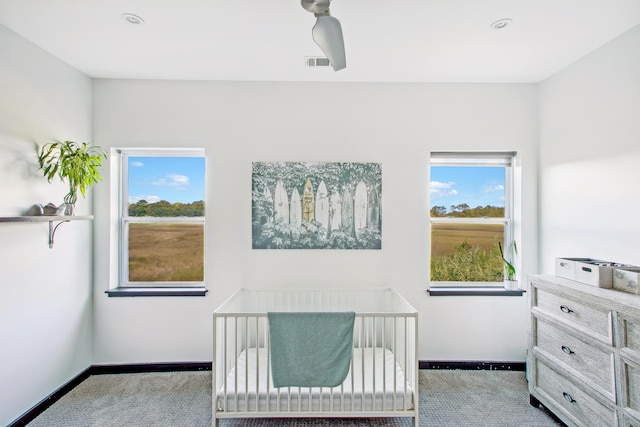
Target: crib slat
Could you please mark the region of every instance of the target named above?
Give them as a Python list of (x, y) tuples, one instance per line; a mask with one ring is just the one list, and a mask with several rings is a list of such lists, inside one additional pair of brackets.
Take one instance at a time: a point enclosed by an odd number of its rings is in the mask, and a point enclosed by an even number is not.
[[(227, 411), (228, 396), (228, 392), (226, 374), (228, 371), (227, 360), (228, 362), (227, 351), (226, 345), (220, 352), (223, 358), (223, 365), (224, 369), (222, 373), (221, 372), (221, 376), (223, 383), (223, 410)], [(223, 328), (223, 342), (226, 343), (227, 337), (227, 322), (228, 318), (223, 316), (222, 320)]]
[(249, 361), (248, 356), (248, 339), (249, 335), (248, 324), (249, 324), (248, 320), (248, 316), (244, 316), (244, 330), (245, 328), (244, 337), (244, 346), (243, 351), (244, 349), (246, 357), (245, 370), (245, 390), (244, 405), (245, 411), (249, 412), (248, 397), (249, 392), (248, 387), (249, 383), (248, 374)]
[[(351, 406), (351, 412), (355, 411), (354, 400), (354, 393), (355, 387), (354, 389), (355, 383), (355, 367), (353, 358), (352, 357), (351, 366), (351, 396), (350, 400)], [(356, 345), (354, 340), (354, 342), (354, 348)]]
[(256, 340), (255, 344), (256, 352), (256, 412), (260, 412), (260, 327), (258, 324), (259, 317), (256, 315)]
[(287, 409), (285, 409), (289, 412), (291, 412), (291, 389), (289, 386), (287, 389)]
[(363, 338), (366, 338), (365, 333), (365, 323), (366, 317), (363, 317), (363, 321), (361, 327), (362, 331), (361, 336), (361, 362), (362, 360), (361, 367), (361, 383), (362, 389), (361, 407), (361, 411), (365, 411), (364, 402), (365, 402), (364, 393), (366, 389), (365, 386), (365, 348)]
[[(231, 325), (231, 321), (235, 319), (229, 317), (225, 325), (225, 338), (224, 342), (225, 344), (225, 348), (223, 352), (225, 356), (224, 365), (225, 365), (224, 378), (225, 394), (224, 401), (224, 405), (225, 411), (230, 410), (229, 405), (228, 399), (227, 380), (227, 375), (231, 368), (229, 365), (229, 353), (231, 349), (229, 347), (234, 347), (230, 345), (229, 339), (231, 339), (229, 336)], [(234, 338), (236, 335), (235, 330), (233, 334)], [(232, 326), (235, 328), (235, 321)], [(234, 355), (237, 355), (234, 348)]]
[[(407, 370), (409, 366), (408, 359), (408, 351), (404, 351), (404, 362), (405, 372), (408, 372), (405, 376), (404, 388), (405, 392), (405, 397), (403, 400), (403, 409), (406, 410), (408, 409), (407, 403), (406, 392), (408, 384), (408, 380), (410, 373)], [(406, 343), (408, 343), (408, 332), (407, 317), (404, 317), (404, 337), (405, 349), (406, 347)]]
[[(329, 393), (330, 402), (329, 405), (329, 410), (330, 412), (334, 412), (334, 388), (330, 388)], [(342, 388), (342, 385), (341, 386)]]
[[(234, 387), (235, 392), (234, 401), (235, 412), (239, 411), (238, 410), (239, 391), (238, 384), (239, 368), (236, 360), (236, 366), (234, 378), (235, 384), (235, 389)], [(235, 318), (234, 327), (235, 327), (234, 340), (234, 347), (235, 345), (234, 354), (237, 359), (239, 353), (238, 353), (239, 325), (238, 318)]]
[(371, 369), (373, 373), (372, 377), (371, 386), (371, 410), (374, 411), (376, 410), (376, 367), (377, 363), (376, 358), (376, 351), (378, 335), (376, 333), (376, 329), (377, 319), (375, 316), (371, 316), (371, 363), (373, 366)]
[[(386, 346), (385, 338), (386, 336), (386, 317), (382, 317), (382, 328), (381, 337), (382, 361), (382, 411), (386, 410), (386, 392), (387, 388), (386, 383), (386, 350), (385, 352)], [(395, 377), (395, 371), (394, 374)]]
[[(395, 316), (393, 319), (393, 355), (394, 367), (396, 366), (397, 360), (397, 319)], [(393, 392), (394, 390), (393, 409), (395, 412), (397, 409), (397, 398), (394, 397), (397, 396), (397, 374), (394, 369)]]
[[(268, 321), (265, 319), (263, 323), (264, 325), (264, 329), (266, 356), (266, 391), (267, 407), (267, 411), (271, 411), (271, 398), (270, 400), (271, 392), (271, 381), (270, 368), (271, 364), (270, 359), (270, 338), (268, 328)], [(279, 409), (278, 405), (279, 403), (279, 399), (276, 403), (276, 411), (280, 410)]]

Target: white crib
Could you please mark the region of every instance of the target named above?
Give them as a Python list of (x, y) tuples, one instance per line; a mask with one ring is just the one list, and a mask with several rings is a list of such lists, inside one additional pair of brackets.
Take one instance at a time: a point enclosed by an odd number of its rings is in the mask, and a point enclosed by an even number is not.
[[(414, 426), (418, 426), (418, 408), (417, 311), (393, 289), (389, 288), (344, 290), (240, 290), (214, 311), (213, 388), (212, 392), (213, 426), (218, 426), (221, 418), (259, 417), (413, 417)], [(351, 367), (344, 382), (336, 387), (274, 387), (270, 370), (268, 312), (327, 312), (352, 311), (356, 312)]]

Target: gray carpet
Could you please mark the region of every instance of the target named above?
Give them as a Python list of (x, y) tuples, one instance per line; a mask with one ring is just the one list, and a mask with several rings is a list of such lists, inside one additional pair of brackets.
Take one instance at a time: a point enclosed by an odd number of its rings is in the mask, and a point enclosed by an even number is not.
[[(211, 426), (211, 372), (181, 372), (177, 373), (153, 373), (92, 376), (69, 393), (29, 424), (30, 427), (83, 427), (138, 426), (197, 427)], [(420, 370), (420, 426), (457, 427), (463, 426), (512, 427), (516, 426), (549, 427), (560, 425), (543, 410), (534, 408), (529, 405), (526, 379), (524, 372), (502, 371), (476, 371)], [(402, 427), (413, 425), (409, 418), (289, 419), (251, 419), (221, 420), (221, 427), (322, 427), (327, 426), (350, 427), (381, 426)]]

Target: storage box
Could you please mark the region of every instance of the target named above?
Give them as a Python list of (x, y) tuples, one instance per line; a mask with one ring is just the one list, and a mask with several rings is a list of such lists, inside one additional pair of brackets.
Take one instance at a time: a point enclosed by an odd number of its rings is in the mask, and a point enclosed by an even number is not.
[(578, 261), (589, 261), (589, 258), (556, 258), (555, 263), (555, 276), (562, 277), (567, 279), (574, 280), (574, 273), (575, 263)]
[(640, 290), (638, 285), (640, 281), (640, 267), (629, 266), (627, 267), (616, 267), (613, 271), (613, 289), (635, 294), (640, 294)]
[[(611, 264), (606, 261), (589, 258), (556, 258), (555, 267), (555, 272), (556, 276), (579, 281), (577, 278), (577, 270), (581, 270), (583, 267), (590, 269), (596, 264)], [(584, 272), (588, 274), (588, 271)]]
[(562, 277), (600, 288), (613, 288), (613, 269), (616, 267), (627, 267), (628, 265), (606, 261), (588, 258), (556, 258), (556, 263), (555, 270), (557, 276)]

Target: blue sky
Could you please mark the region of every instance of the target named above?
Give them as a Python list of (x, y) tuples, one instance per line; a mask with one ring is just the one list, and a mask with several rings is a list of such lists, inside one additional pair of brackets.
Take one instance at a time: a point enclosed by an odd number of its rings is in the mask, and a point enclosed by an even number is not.
[(504, 206), (505, 167), (452, 166), (431, 166), (430, 171), (430, 209), (434, 206), (443, 206), (449, 209), (451, 205), (466, 203), (471, 207), (491, 205), (496, 206)]
[(204, 187), (205, 179), (205, 159), (201, 157), (128, 157), (129, 204), (143, 199), (150, 203), (165, 200), (172, 203), (178, 202), (187, 203), (205, 199), (205, 191)]

